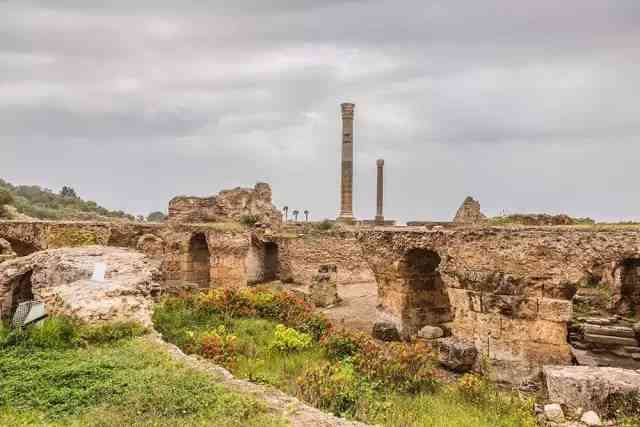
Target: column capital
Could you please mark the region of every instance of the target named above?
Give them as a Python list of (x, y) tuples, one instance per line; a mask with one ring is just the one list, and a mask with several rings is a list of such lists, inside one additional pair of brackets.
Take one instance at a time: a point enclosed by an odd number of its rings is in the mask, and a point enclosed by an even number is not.
[(376, 161), (377, 167), (381, 167), (384, 166), (384, 159), (379, 159)]
[(341, 106), (342, 118), (345, 119), (353, 119), (354, 117), (355, 104), (351, 103), (342, 103)]

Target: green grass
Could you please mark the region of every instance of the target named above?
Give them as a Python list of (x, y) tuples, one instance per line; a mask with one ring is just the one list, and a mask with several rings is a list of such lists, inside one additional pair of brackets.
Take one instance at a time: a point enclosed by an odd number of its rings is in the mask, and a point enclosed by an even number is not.
[[(516, 399), (513, 394), (500, 392), (494, 387), (485, 384), (478, 394), (484, 397), (472, 402), (467, 399), (454, 387), (444, 385), (432, 393), (407, 394), (391, 390), (380, 385), (371, 383), (363, 387), (345, 391), (357, 400), (355, 411), (337, 415), (351, 416), (368, 423), (394, 427), (427, 426), (448, 427), (461, 426), (497, 427), (536, 426), (530, 405)], [(228, 331), (237, 337), (237, 362), (230, 368), (235, 376), (256, 382), (270, 384), (291, 395), (301, 397), (301, 391), (297, 381), (306, 370), (327, 363), (339, 363), (328, 359), (320, 345), (316, 342), (308, 349), (299, 352), (285, 353), (271, 349), (277, 323), (270, 320), (250, 318), (224, 318), (214, 314), (204, 314), (190, 307), (188, 303), (182, 304), (173, 302), (170, 306), (161, 305), (157, 307), (154, 316), (155, 326), (166, 339), (187, 350), (196, 351), (192, 344), (197, 337), (223, 323)], [(361, 383), (366, 379), (359, 377), (354, 380)], [(345, 382), (345, 388), (350, 387), (350, 382)]]
[[(144, 338), (131, 338), (128, 332), (118, 333), (112, 328), (94, 331), (93, 338), (109, 344), (87, 344), (87, 338), (70, 346), (62, 345), (58, 338), (51, 340), (53, 347), (46, 347), (42, 338), (26, 340), (0, 348), (0, 426), (157, 426), (281, 426), (286, 424), (266, 413), (264, 407), (254, 400), (227, 391), (204, 374), (194, 371), (171, 359), (166, 351)], [(63, 344), (73, 340), (62, 340)]]

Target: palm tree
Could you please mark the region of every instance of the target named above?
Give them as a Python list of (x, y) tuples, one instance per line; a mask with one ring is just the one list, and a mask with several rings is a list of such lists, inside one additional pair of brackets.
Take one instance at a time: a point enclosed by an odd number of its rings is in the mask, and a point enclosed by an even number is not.
[(293, 214), (294, 217), (296, 222), (297, 222), (297, 220), (299, 212), (298, 210), (293, 210), (292, 214)]
[(306, 222), (308, 222), (309, 215), (309, 211), (307, 210), (305, 210), (304, 213)]
[(283, 209), (285, 217), (285, 221), (283, 222), (287, 222), (288, 220), (288, 212), (289, 208), (288, 206), (284, 206)]

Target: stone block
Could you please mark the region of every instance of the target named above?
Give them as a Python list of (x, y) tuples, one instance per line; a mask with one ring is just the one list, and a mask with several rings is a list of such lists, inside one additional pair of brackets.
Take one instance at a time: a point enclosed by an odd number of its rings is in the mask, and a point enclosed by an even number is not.
[(534, 319), (537, 317), (538, 305), (536, 299), (530, 299), (523, 296), (501, 295), (490, 293), (482, 293), (482, 307), (483, 313), (492, 313), (502, 315), (506, 317), (522, 319)]
[(447, 368), (457, 372), (465, 372), (471, 370), (477, 358), (478, 352), (475, 346), (472, 342), (456, 337), (450, 337), (446, 338), (442, 338), (438, 340), (438, 359), (441, 364)]
[(615, 326), (604, 326), (589, 324), (584, 324), (584, 332), (589, 334), (602, 335), (621, 337), (630, 338), (635, 338), (635, 333), (633, 329), (629, 327)]
[(418, 333), (418, 337), (429, 340), (443, 337), (444, 333), (443, 329), (439, 327), (435, 326), (424, 326)]
[(584, 338), (586, 342), (609, 345), (635, 346), (638, 346), (638, 341), (634, 338), (617, 337), (615, 336), (601, 335), (585, 333)]
[(598, 411), (605, 409), (607, 399), (611, 394), (623, 395), (640, 391), (640, 373), (634, 370), (609, 367), (571, 366), (543, 366), (543, 372), (550, 400), (566, 405), (572, 408), (580, 408)]
[(340, 301), (337, 289), (337, 267), (334, 265), (323, 265), (319, 267), (318, 273), (313, 277), (312, 282), (309, 288), (311, 302), (318, 307), (325, 307), (336, 304)]
[(556, 423), (562, 423), (565, 419), (563, 411), (560, 405), (556, 403), (551, 404), (544, 405), (544, 413), (546, 420)]
[(569, 322), (572, 317), (572, 302), (569, 300), (545, 298), (538, 299), (538, 316), (540, 319), (555, 322)]

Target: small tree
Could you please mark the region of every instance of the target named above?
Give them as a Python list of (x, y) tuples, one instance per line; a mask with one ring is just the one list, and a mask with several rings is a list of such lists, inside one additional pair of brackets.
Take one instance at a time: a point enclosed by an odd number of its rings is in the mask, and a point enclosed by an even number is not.
[(60, 195), (64, 197), (73, 198), (75, 199), (78, 198), (78, 197), (75, 191), (72, 187), (67, 186), (63, 186), (60, 192)]
[(293, 210), (292, 215), (293, 213), (294, 219), (297, 223), (298, 220), (298, 217), (299, 211), (297, 210)]
[(163, 212), (157, 211), (150, 213), (147, 217), (147, 221), (150, 222), (163, 222), (166, 220), (166, 216)]
[(14, 199), (12, 194), (7, 190), (3, 189), (0, 188), (0, 217), (8, 216), (8, 214), (5, 208), (5, 205), (9, 205), (14, 203)]
[(310, 211), (306, 210), (304, 212), (305, 217), (305, 221), (308, 222), (309, 218), (309, 212)]
[(145, 221), (145, 217), (142, 215), (138, 215), (137, 214), (136, 219), (139, 222), (143, 222)]
[(288, 212), (289, 208), (288, 206), (284, 206), (283, 209), (285, 217), (284, 218), (284, 222), (287, 222), (288, 220)]

